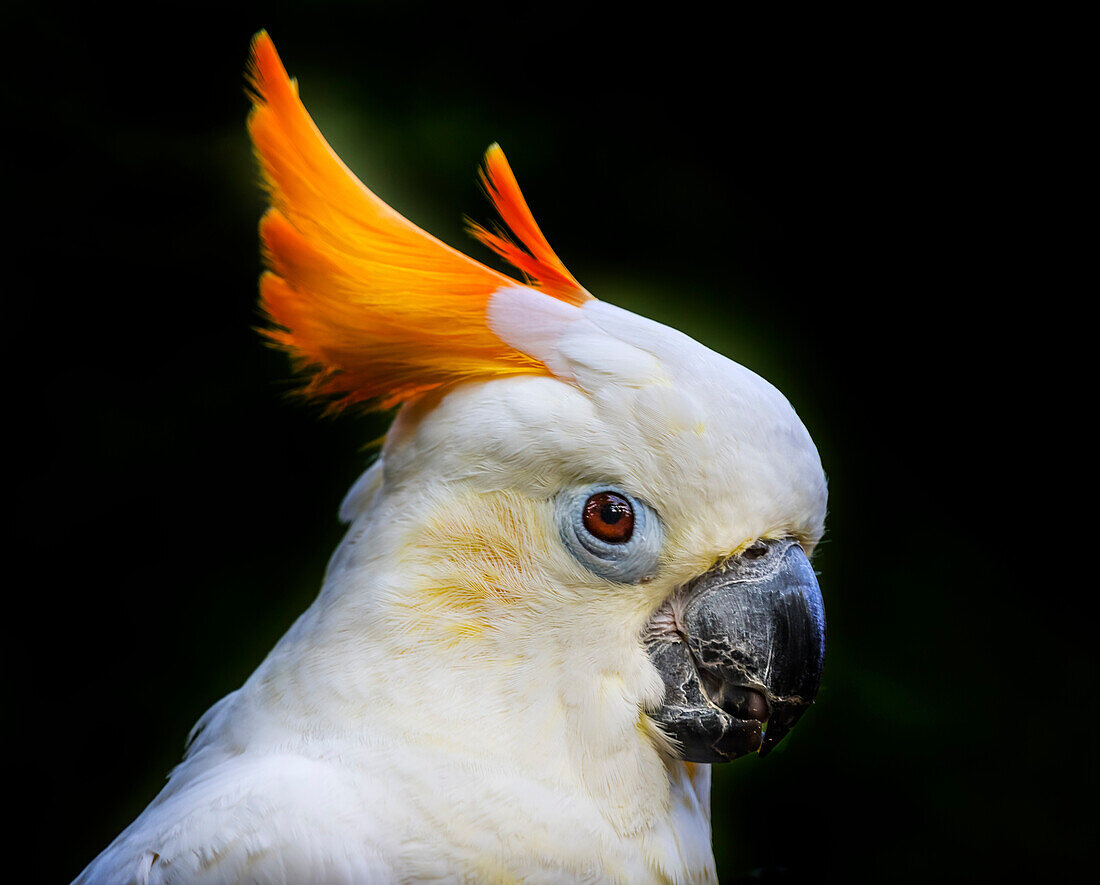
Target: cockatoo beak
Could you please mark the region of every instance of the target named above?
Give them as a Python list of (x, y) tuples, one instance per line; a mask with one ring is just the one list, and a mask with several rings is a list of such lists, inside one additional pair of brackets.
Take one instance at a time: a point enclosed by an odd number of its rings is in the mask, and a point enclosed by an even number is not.
[(661, 707), (648, 713), (678, 743), (683, 760), (705, 763), (724, 762), (757, 751), (764, 756), (787, 734), (814, 699), (822, 673), (825, 643), (825, 618), (822, 598), (815, 574), (802, 548), (794, 540), (759, 541), (739, 556), (722, 563), (682, 588), (655, 613), (645, 636), (648, 653), (663, 678), (667, 690)]

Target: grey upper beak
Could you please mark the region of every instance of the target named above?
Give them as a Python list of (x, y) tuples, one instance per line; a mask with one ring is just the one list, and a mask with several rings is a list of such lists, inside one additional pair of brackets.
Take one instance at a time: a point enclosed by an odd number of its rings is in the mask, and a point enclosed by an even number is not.
[(825, 643), (825, 619), (822, 599), (814, 571), (798, 543), (790, 539), (757, 542), (744, 553), (713, 568), (668, 601), (652, 622), (666, 625), (661, 629), (650, 628), (646, 637), (648, 653), (664, 679), (666, 690), (663, 706), (649, 714), (680, 744), (682, 758), (696, 762), (721, 762), (759, 750), (763, 756), (786, 735), (814, 699), (822, 673)]

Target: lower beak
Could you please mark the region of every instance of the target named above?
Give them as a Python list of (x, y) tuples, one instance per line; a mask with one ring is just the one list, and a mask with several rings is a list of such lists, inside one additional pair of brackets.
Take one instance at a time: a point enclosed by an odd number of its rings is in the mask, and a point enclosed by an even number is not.
[(795, 540), (760, 541), (747, 552), (715, 567), (673, 596), (651, 619), (645, 638), (648, 652), (667, 687), (661, 707), (648, 713), (679, 746), (682, 759), (694, 762), (724, 762), (755, 751), (765, 756), (791, 729), (815, 698), (822, 674), (825, 643), (825, 618), (821, 593), (808, 558)]

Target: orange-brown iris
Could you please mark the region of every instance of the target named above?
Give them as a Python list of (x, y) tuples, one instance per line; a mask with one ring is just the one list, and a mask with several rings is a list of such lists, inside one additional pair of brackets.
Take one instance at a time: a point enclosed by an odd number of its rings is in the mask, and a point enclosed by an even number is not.
[(612, 492), (600, 492), (589, 497), (584, 505), (583, 516), (584, 527), (594, 536), (607, 543), (623, 543), (630, 539), (634, 526), (634, 513), (630, 502), (622, 496)]

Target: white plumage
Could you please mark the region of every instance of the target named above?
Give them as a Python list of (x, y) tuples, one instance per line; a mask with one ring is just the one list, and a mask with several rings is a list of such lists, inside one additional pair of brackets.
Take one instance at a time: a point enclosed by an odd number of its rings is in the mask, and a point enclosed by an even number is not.
[[(544, 364), (548, 371), (462, 382), (410, 399), (400, 410), (379, 458), (350, 491), (340, 513), (350, 526), (330, 564), (319, 596), (241, 688), (216, 704), (197, 725), (186, 755), (157, 799), (78, 877), (78, 883), (687, 882), (714, 880), (709, 821), (709, 766), (685, 763), (646, 712), (660, 705), (665, 687), (641, 640), (648, 620), (676, 590), (759, 538), (796, 538), (808, 552), (822, 533), (826, 487), (814, 445), (787, 401), (764, 380), (677, 332), (599, 301), (573, 305), (519, 284), (501, 286), (489, 298), (486, 326), (505, 343)], [(622, 488), (657, 514), (662, 535), (656, 563), (644, 579), (626, 583), (597, 575), (571, 551), (561, 531), (561, 501), (595, 484)]]

